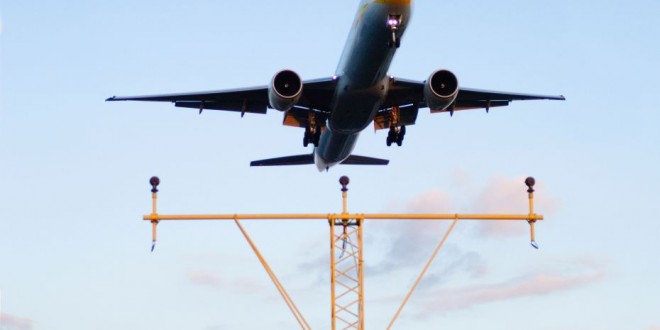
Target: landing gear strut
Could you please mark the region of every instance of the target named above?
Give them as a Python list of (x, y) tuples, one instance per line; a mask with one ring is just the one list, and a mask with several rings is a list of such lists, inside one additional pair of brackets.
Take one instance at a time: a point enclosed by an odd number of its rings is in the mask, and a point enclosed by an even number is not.
[(317, 127), (312, 128), (308, 127), (307, 127), (304, 134), (303, 143), (304, 147), (307, 147), (309, 143), (311, 143), (316, 147), (318, 147), (319, 141), (320, 141), (321, 129)]
[(401, 146), (406, 132), (406, 127), (403, 125), (400, 126), (400, 110), (398, 106), (393, 106), (390, 112), (390, 117), (389, 119), (390, 127), (386, 141), (388, 148), (392, 143), (396, 143), (399, 146)]
[(308, 123), (307, 128), (306, 126), (304, 135), (303, 142), (304, 147), (307, 147), (310, 142), (317, 148), (319, 143), (321, 132), (321, 127), (317, 123), (316, 116), (313, 112), (309, 112)]

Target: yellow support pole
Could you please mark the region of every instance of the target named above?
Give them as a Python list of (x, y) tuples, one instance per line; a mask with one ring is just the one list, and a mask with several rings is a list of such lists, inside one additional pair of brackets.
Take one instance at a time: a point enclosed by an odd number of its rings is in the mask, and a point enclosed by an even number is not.
[(259, 260), (279, 292), (292, 313), (303, 330), (310, 330), (311, 328), (287, 292), (258, 249), (256, 245), (243, 227), (238, 219), (235, 219), (235, 223), (248, 242), (250, 246)]
[(451, 225), (445, 233), (433, 253), (429, 260), (416, 280), (406, 296), (392, 319), (388, 325), (387, 330), (391, 329), (391, 328), (403, 309), (409, 299), (421, 281), (427, 271), (441, 248), (444, 244), (449, 235), (453, 230), (459, 219), (455, 218)]

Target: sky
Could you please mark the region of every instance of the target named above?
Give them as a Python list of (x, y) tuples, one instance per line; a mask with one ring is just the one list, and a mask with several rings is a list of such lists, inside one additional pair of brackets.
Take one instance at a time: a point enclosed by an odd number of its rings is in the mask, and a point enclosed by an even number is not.
[[(156, 250), (150, 254), (150, 224), (140, 219), (151, 210), (149, 177), (160, 176), (159, 211), (163, 213), (330, 213), (341, 212), (340, 175), (350, 176), (348, 208), (352, 212), (527, 213), (524, 177), (537, 177), (536, 210), (546, 218), (535, 227), (540, 250), (530, 248), (527, 223), (459, 222), (397, 322), (394, 329), (417, 329), (660, 330), (660, 276), (659, 207), (660, 115), (653, 100), (660, 91), (658, 0), (552, 1), (415, 1), (413, 18), (389, 71), (396, 77), (424, 80), (436, 69), (447, 68), (456, 73), (461, 86), (506, 91), (565, 95), (568, 100), (515, 102), (506, 108), (456, 113), (453, 117), (421, 110), (416, 125), (409, 127), (403, 147), (385, 147), (386, 131), (364, 130), (354, 153), (391, 160), (387, 167), (335, 167), (321, 174), (313, 167), (249, 168), (250, 160), (312, 152), (302, 147), (302, 130), (281, 126), (281, 112), (256, 115), (207, 111), (202, 114), (163, 103), (103, 102), (109, 96), (198, 91), (266, 85), (276, 71), (289, 67), (306, 80), (333, 75), (357, 6), (357, 1), (78, 1), (10, 1), (0, 3), (0, 330), (152, 329), (294, 329), (297, 324), (235, 225), (229, 222), (161, 222)], [(384, 329), (449, 224), (445, 222), (365, 222), (365, 316), (368, 329)], [(330, 328), (330, 295), (326, 223), (322, 221), (248, 222), (244, 225), (314, 329)]]

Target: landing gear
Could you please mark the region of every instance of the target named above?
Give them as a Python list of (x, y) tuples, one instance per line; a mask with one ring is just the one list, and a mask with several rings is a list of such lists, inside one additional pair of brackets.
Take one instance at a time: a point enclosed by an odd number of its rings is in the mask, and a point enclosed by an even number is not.
[(390, 29), (391, 33), (391, 37), (388, 43), (388, 48), (399, 48), (401, 42), (400, 37), (397, 32), (401, 23), (401, 15), (396, 15), (392, 14), (388, 16), (387, 25)]
[(320, 139), (321, 131), (322, 131), (321, 126), (323, 124), (317, 124), (317, 117), (314, 112), (310, 111), (308, 114), (308, 120), (303, 139), (303, 144), (306, 148), (310, 142), (316, 147), (318, 147)]
[(321, 129), (317, 127), (312, 128), (314, 129), (308, 127), (305, 130), (303, 141), (303, 146), (306, 147), (311, 143), (316, 147), (318, 147), (319, 141), (320, 141)]
[(392, 38), (388, 43), (388, 47), (391, 48), (399, 48), (400, 46), (400, 38), (393, 34)]
[(387, 136), (386, 143), (388, 147), (393, 143), (397, 143), (397, 146), (402, 146), (402, 142), (403, 142), (406, 131), (406, 127), (404, 126), (396, 127), (398, 126), (391, 126)]
[(386, 145), (389, 147), (392, 143), (396, 143), (399, 146), (401, 146), (406, 133), (406, 129), (405, 125), (401, 125), (400, 118), (400, 110), (399, 106), (393, 106), (389, 114), (389, 123), (390, 127), (386, 141)]

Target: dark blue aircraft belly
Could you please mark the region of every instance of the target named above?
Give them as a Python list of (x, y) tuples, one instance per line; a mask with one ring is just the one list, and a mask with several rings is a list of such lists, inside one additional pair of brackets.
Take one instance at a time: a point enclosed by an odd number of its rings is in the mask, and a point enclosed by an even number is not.
[(344, 160), (351, 154), (356, 143), (359, 133), (348, 134), (326, 131), (321, 136), (318, 149), (316, 151), (317, 156), (321, 158), (329, 167)]
[[(358, 28), (351, 33), (347, 46), (338, 67), (336, 74), (339, 78), (336, 92), (333, 99), (331, 112), (328, 119), (326, 131), (321, 135), (319, 146), (315, 151), (317, 166), (322, 170), (340, 162), (349, 157), (355, 146), (360, 132), (366, 128), (373, 120), (387, 93), (387, 71), (392, 61), (396, 48), (390, 47), (392, 35), (387, 23), (390, 14), (399, 13), (408, 16), (409, 6), (382, 5), (375, 3), (371, 3), (364, 14), (359, 20), (374, 22), (382, 21), (382, 24), (359, 24)], [(401, 35), (406, 26), (402, 26), (400, 31)]]
[(341, 132), (347, 134), (356, 133), (362, 130), (371, 123), (382, 101), (383, 94), (378, 91), (372, 89), (366, 90), (347, 92), (337, 99), (332, 113), (330, 114), (328, 126), (333, 132)]
[(389, 47), (388, 42), (391, 36), (386, 24), (387, 15), (380, 11), (374, 11), (366, 14), (376, 16), (375, 20), (382, 19), (384, 25), (363, 25), (361, 29), (355, 31), (353, 42), (352, 52), (341, 65), (338, 71), (340, 77), (328, 125), (333, 132), (356, 133), (364, 129), (370, 124), (386, 95), (385, 77), (396, 49)]

